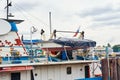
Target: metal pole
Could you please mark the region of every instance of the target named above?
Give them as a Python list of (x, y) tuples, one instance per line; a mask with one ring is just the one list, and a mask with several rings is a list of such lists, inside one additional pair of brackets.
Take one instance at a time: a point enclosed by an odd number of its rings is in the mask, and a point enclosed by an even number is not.
[(32, 42), (32, 26), (30, 29), (30, 35), (31, 47), (30, 45), (31, 49), (30, 53), (31, 55), (30, 54), (31, 62), (33, 62), (33, 56), (32, 45), (33, 45)]
[(109, 60), (109, 56), (108, 45), (106, 48), (106, 57), (108, 65), (108, 80), (110, 80), (110, 71)]
[(51, 12), (49, 12), (49, 19), (50, 31), (50, 36), (52, 32), (51, 31)]
[[(57, 32), (68, 33), (75, 33), (77, 32), (71, 31), (55, 31)], [(82, 33), (80, 32), (79, 32), (77, 33)]]
[(8, 3), (9, 5), (9, 0), (7, 0), (7, 20), (8, 20), (9, 8)]

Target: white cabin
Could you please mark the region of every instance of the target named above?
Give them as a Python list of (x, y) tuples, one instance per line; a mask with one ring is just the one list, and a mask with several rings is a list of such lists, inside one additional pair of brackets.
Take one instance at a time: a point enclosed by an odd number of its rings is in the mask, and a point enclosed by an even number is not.
[[(7, 65), (3, 65), (4, 69), (2, 70), (1, 70), (0, 74), (0, 78), (3, 80), (72, 80), (82, 78), (92, 77), (93, 76), (89, 74), (91, 73), (90, 70), (89, 64), (98, 62), (99, 61), (93, 61), (87, 60), (89, 61), (71, 61), (59, 62), (55, 62), (41, 63), (37, 63), (23, 64)], [(23, 69), (22, 68), (23, 66), (27, 68)], [(6, 66), (7, 69), (5, 69)], [(1, 64), (0, 67), (2, 66)], [(7, 68), (9, 67), (10, 69)], [(12, 69), (14, 70), (11, 70)]]

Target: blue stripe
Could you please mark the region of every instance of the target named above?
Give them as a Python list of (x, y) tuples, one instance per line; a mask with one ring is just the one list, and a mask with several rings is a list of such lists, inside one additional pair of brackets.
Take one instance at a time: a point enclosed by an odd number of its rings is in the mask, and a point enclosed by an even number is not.
[(11, 27), (11, 31), (19, 32), (18, 31), (18, 30), (15, 22), (10, 22)]

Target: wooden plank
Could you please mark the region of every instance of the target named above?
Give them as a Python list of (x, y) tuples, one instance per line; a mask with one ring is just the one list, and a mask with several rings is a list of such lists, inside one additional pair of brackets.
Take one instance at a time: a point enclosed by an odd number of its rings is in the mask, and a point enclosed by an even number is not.
[[(112, 58), (110, 59), (109, 60), (109, 64), (110, 76), (110, 80), (120, 80), (120, 71), (119, 73), (120, 69), (120, 59), (118, 58), (119, 59)], [(102, 70), (103, 80), (109, 80), (108, 77), (108, 73), (109, 75), (108, 70), (108, 63), (107, 59), (103, 59), (102, 62)]]
[(117, 62), (117, 74), (118, 80), (120, 80), (120, 59), (118, 57)]
[(103, 78), (102, 76), (103, 80), (108, 80), (108, 64), (107, 59), (102, 59), (102, 64), (101, 62), (102, 66), (102, 72)]
[(110, 59), (110, 80), (118, 80), (117, 77), (117, 68), (116, 63), (116, 59), (112, 58), (114, 59)]

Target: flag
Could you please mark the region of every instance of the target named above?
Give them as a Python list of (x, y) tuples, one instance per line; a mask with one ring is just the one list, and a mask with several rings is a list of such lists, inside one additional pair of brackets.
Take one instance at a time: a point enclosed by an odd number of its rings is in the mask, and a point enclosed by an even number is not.
[(80, 27), (79, 27), (73, 36), (74, 37), (76, 37), (79, 32)]
[(8, 5), (4, 8), (5, 10), (8, 6), (12, 6), (12, 2), (8, 3)]

